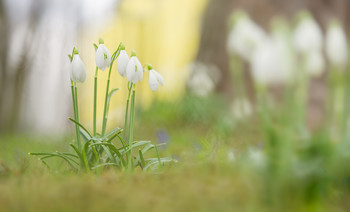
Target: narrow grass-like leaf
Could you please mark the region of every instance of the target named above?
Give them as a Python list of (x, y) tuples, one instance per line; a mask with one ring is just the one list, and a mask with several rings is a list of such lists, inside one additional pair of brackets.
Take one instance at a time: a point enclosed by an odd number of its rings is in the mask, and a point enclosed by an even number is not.
[(102, 140), (104, 140), (113, 135), (116, 133), (120, 133), (122, 130), (122, 129), (118, 127), (114, 129), (109, 132), (104, 136), (103, 135)]
[(82, 151), (82, 157), (84, 162), (85, 168), (88, 174), (89, 172), (90, 174), (90, 170), (89, 163), (87, 157), (87, 150), (91, 141), (89, 141), (85, 143), (83, 148)]
[(96, 143), (91, 145), (100, 145), (104, 146), (104, 145), (109, 147), (115, 154), (116, 152), (116, 154), (119, 158), (124, 166), (126, 165), (126, 163), (122, 155), (119, 151), (113, 144), (107, 143)]
[(139, 155), (141, 163), (141, 168), (143, 169), (145, 166), (145, 162), (141, 149), (139, 149)]
[(104, 143), (100, 142), (98, 143), (94, 143), (90, 145), (93, 146), (102, 146), (102, 147), (105, 151), (107, 155), (107, 156), (110, 160), (115, 162), (116, 164), (117, 162), (117, 160), (116, 159), (110, 151), (106, 146), (103, 145), (108, 143)]
[(91, 135), (85, 127), (77, 121), (71, 118), (68, 119), (75, 123), (83, 129), (90, 137), (91, 138), (93, 137)]
[(109, 93), (107, 99), (107, 114), (108, 114), (110, 103), (112, 96), (120, 89), (118, 88), (114, 88), (116, 89), (112, 89)]

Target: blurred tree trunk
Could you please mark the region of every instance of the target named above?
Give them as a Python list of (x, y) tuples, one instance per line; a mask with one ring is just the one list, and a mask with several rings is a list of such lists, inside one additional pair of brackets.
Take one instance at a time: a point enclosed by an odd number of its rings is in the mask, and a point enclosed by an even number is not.
[(2, 130), (3, 132), (6, 127), (6, 122), (7, 118), (5, 110), (7, 102), (6, 98), (5, 100), (5, 95), (7, 90), (6, 85), (7, 80), (8, 82), (8, 73), (6, 72), (7, 68), (8, 44), (8, 25), (5, 8), (4, 1), (2, 0), (0, 2), (0, 38), (1, 36), (0, 43), (0, 133)]
[(202, 33), (199, 51), (197, 58), (197, 61), (202, 62), (206, 64), (211, 64), (216, 66), (220, 70), (221, 74), (221, 78), (217, 86), (217, 90), (224, 93), (228, 94), (232, 94), (232, 87), (231, 78), (229, 70), (229, 58), (226, 50), (227, 30), (227, 21), (229, 16), (232, 11), (232, 0), (211, 0), (208, 5), (208, 7), (203, 19)]
[(0, 0), (0, 33), (1, 37), (0, 44), (0, 75), (1, 79), (0, 90), (0, 133), (9, 132), (16, 130), (20, 114), (21, 105), (23, 98), (24, 89), (27, 77), (31, 69), (31, 66), (35, 56), (29, 52), (35, 52), (39, 45), (34, 39), (36, 35), (36, 27), (40, 17), (42, 6), (41, 1), (34, 1), (30, 9), (30, 14), (27, 20), (28, 28), (27, 32), (22, 44), (20, 55), (16, 60), (15, 64), (9, 65), (8, 61), (9, 57), (9, 45), (11, 37), (11, 32), (13, 32), (13, 28), (10, 28), (10, 23), (5, 10), (4, 0)]

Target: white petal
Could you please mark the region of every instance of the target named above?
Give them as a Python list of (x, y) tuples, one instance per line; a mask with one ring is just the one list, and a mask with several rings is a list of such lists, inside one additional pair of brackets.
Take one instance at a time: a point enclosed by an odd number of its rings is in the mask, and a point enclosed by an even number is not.
[(125, 50), (121, 50), (119, 56), (117, 60), (117, 66), (119, 74), (123, 77), (125, 77), (126, 73), (126, 68), (128, 64), (129, 60), (129, 56), (127, 54)]
[(86, 78), (86, 71), (85, 66), (81, 59), (80, 59), (79, 55), (74, 55), (73, 58), (71, 65), (72, 69), (71, 68), (72, 75), (71, 77), (74, 82), (84, 82)]
[(328, 27), (326, 38), (326, 53), (329, 60), (331, 64), (342, 68), (346, 66), (348, 61), (348, 46), (346, 33), (340, 25), (333, 25)]
[(297, 52), (305, 54), (315, 51), (318, 51), (322, 49), (323, 44), (323, 36), (322, 31), (318, 23), (311, 17), (309, 18), (303, 19), (298, 25), (294, 33), (294, 46), (297, 51)]
[(163, 87), (164, 85), (164, 80), (162, 76), (161, 74), (160, 76), (160, 73), (156, 71), (154, 71), (158, 81)]
[(152, 91), (156, 91), (158, 87), (159, 83), (158, 81), (154, 70), (150, 70), (152, 71), (149, 71), (149, 85)]
[(95, 59), (96, 65), (99, 69), (104, 70), (105, 70), (105, 68), (109, 67), (109, 66), (111, 62), (111, 56), (109, 51), (105, 46), (104, 44), (100, 44), (97, 49)]
[(308, 72), (311, 76), (316, 77), (320, 76), (323, 72), (325, 68), (325, 64), (324, 59), (322, 53), (316, 51), (311, 53), (310, 53), (306, 59), (307, 59), (306, 64), (306, 68)]
[(138, 76), (136, 72), (136, 64), (135, 57), (131, 57), (131, 58), (128, 63), (126, 69), (126, 76), (128, 81), (134, 83), (135, 85), (138, 81)]
[(136, 56), (134, 57), (135, 59), (135, 63), (137, 68), (136, 72), (137, 70), (137, 73), (138, 81), (142, 81), (143, 77), (143, 69), (142, 65)]

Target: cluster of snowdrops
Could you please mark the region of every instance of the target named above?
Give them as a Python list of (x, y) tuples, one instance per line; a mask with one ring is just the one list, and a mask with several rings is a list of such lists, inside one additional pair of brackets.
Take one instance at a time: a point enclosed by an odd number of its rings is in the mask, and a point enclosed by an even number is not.
[[(152, 91), (157, 91), (159, 84), (164, 85), (164, 79), (158, 72), (154, 70), (150, 64), (143, 66), (137, 57), (134, 49), (129, 57), (122, 42), (117, 49), (112, 55), (105, 45), (103, 39), (99, 38), (99, 45), (94, 44), (96, 55), (95, 54), (96, 69), (94, 81), (93, 122), (93, 131), (89, 132), (79, 120), (78, 89), (78, 83), (84, 83), (86, 79), (86, 69), (84, 64), (79, 55), (78, 48), (74, 47), (71, 55), (68, 55), (70, 60), (70, 72), (72, 98), (74, 113), (74, 118), (68, 118), (75, 124), (76, 136), (76, 143), (70, 144), (74, 152), (32, 152), (28, 154), (40, 156), (40, 160), (51, 170), (50, 164), (45, 161), (50, 158), (60, 158), (67, 162), (71, 169), (75, 171), (84, 170), (89, 173), (92, 171), (98, 173), (109, 167), (114, 167), (120, 170), (126, 170), (131, 171), (138, 167), (144, 170), (158, 170), (163, 167), (165, 163), (171, 163), (176, 161), (171, 158), (161, 158), (158, 150), (158, 146), (163, 144), (152, 144), (151, 141), (134, 141), (133, 137), (134, 131), (135, 102), (136, 84), (143, 79), (144, 72), (148, 70), (149, 80), (149, 84)], [(110, 100), (119, 88), (110, 89), (110, 80), (113, 64), (116, 60), (118, 71), (121, 76), (127, 78), (128, 82), (128, 95), (126, 103), (124, 129), (117, 127), (107, 133), (106, 130)], [(105, 97), (103, 118), (101, 132), (97, 131), (96, 123), (97, 93), (97, 85), (98, 71), (109, 68)], [(155, 155), (155, 157), (144, 157), (148, 155)], [(152, 153), (147, 153), (151, 150), (156, 150)]]

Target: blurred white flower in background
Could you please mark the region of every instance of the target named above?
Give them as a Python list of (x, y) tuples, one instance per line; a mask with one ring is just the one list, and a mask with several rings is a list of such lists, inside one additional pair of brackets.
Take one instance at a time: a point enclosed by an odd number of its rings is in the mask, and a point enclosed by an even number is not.
[(337, 20), (333, 20), (329, 25), (327, 29), (326, 36), (326, 41), (325, 45), (326, 49), (326, 54), (330, 63), (330, 65), (342, 68), (345, 68), (348, 62), (348, 47), (347, 36), (344, 30), (341, 25)]
[(191, 92), (198, 96), (202, 97), (206, 97), (207, 96), (212, 92), (214, 91), (216, 85), (219, 81), (221, 77), (220, 72), (217, 67), (213, 65), (209, 65), (201, 62), (196, 62), (191, 64), (189, 68), (191, 72), (187, 81), (187, 86)]
[(294, 45), (296, 52), (305, 55), (312, 53), (316, 51), (322, 51), (323, 45), (323, 36), (321, 28), (319, 25), (309, 12), (305, 11), (303, 11), (298, 14), (298, 23), (295, 29), (294, 34)]
[(267, 36), (263, 29), (258, 25), (252, 21), (246, 13), (242, 11), (236, 11), (232, 18), (233, 26), (230, 32), (228, 37), (227, 48), (230, 54), (236, 54), (238, 55), (247, 61), (251, 60), (253, 53), (258, 46), (265, 41)]
[(283, 49), (280, 49), (280, 47), (275, 40), (271, 39), (267, 39), (263, 44), (259, 45), (253, 55), (251, 63), (251, 68), (253, 79), (258, 83), (266, 85), (273, 84), (280, 84), (286, 82), (290, 74), (288, 69), (284, 63), (283, 57)]
[(229, 149), (227, 153), (227, 161), (230, 162), (234, 162), (236, 159), (235, 154), (233, 149)]
[(313, 77), (317, 77), (321, 75), (324, 72), (325, 68), (325, 63), (324, 58), (322, 52), (318, 51), (312, 51), (314, 52), (310, 52), (306, 57), (306, 61), (305, 68), (308, 74)]
[(253, 108), (252, 105), (248, 99), (244, 98), (240, 98), (234, 100), (231, 105), (231, 113), (235, 120), (240, 121), (238, 120), (242, 120), (251, 116), (253, 112)]

